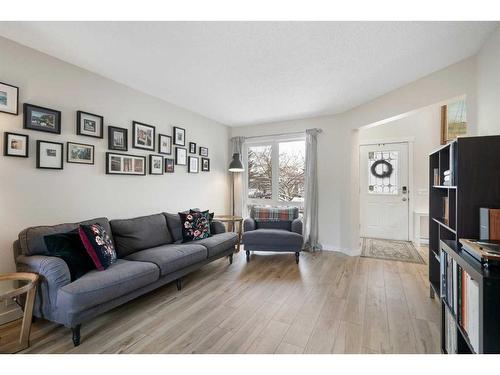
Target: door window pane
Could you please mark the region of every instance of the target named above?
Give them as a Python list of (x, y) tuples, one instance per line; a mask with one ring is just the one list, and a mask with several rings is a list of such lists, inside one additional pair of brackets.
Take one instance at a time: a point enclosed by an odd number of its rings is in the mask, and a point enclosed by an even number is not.
[(290, 142), (283, 142), (279, 143), (279, 190), (278, 197), (280, 201), (293, 202), (304, 202), (304, 181), (305, 159), (305, 141), (292, 141)]
[(398, 161), (399, 151), (372, 151), (368, 153), (368, 193), (371, 194), (394, 195), (398, 195)]
[(272, 145), (264, 145), (262, 146), (252, 146), (248, 148), (248, 198), (272, 199)]

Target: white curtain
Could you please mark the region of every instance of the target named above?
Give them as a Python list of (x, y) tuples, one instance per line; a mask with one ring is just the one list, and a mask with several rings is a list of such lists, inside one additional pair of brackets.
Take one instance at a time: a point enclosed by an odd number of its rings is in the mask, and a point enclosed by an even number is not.
[[(245, 188), (243, 183), (244, 179), (244, 172), (238, 173), (234, 173), (230, 172), (232, 179), (231, 183), (234, 183), (234, 200), (232, 195), (229, 197), (231, 198), (230, 205), (231, 212), (233, 212), (233, 208), (232, 206), (234, 201), (234, 211), (236, 216), (246, 217), (245, 199), (244, 201)], [(234, 153), (240, 154), (240, 159), (243, 164), (243, 154), (245, 139), (245, 137), (232, 137), (231, 140), (231, 147), (230, 162)], [(244, 165), (245, 169), (247, 167)]]
[(305, 190), (303, 226), (304, 244), (305, 249), (311, 251), (321, 250), (322, 246), (318, 241), (318, 184), (317, 161), (317, 136), (321, 133), (321, 129), (306, 129), (306, 148), (305, 171)]

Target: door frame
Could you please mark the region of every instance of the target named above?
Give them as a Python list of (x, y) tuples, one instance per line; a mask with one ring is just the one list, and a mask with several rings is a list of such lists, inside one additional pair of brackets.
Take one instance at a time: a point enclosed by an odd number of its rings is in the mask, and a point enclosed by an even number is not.
[[(360, 156), (360, 146), (388, 144), (401, 143), (406, 143), (408, 148), (408, 190), (409, 192), (408, 197), (409, 201), (408, 208), (408, 240), (415, 243), (414, 232), (414, 220), (413, 216), (414, 206), (414, 172), (413, 149), (415, 138), (413, 137), (406, 137), (402, 138), (381, 139), (360, 141), (358, 145), (358, 162), (359, 168), (358, 183), (359, 189), (358, 193), (359, 207), (359, 214), (361, 217), (361, 174), (362, 172)], [(361, 220), (359, 226), (359, 230), (361, 230)]]

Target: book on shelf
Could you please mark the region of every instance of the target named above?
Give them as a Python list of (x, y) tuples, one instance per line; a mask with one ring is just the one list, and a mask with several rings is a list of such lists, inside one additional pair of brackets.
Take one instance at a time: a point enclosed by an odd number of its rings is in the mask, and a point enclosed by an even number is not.
[(439, 168), (434, 168), (433, 173), (433, 185), (436, 186), (440, 185), (440, 181)]
[(450, 256), (443, 252), (441, 258), (444, 265), (441, 266), (441, 293), (442, 297), (446, 302), (446, 319), (445, 323), (446, 345), (446, 351), (449, 353), (455, 353), (456, 349), (456, 329), (455, 324), (458, 324), (466, 334), (469, 342), (474, 352), (478, 354), (479, 346), (479, 284)]
[(449, 198), (447, 197), (443, 197), (443, 217), (445, 224), (448, 224), (449, 222)]

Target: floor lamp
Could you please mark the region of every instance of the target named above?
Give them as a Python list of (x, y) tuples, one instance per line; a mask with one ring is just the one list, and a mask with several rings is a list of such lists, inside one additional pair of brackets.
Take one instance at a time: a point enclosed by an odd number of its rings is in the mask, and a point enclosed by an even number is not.
[(232, 216), (235, 216), (235, 193), (234, 178), (234, 174), (236, 173), (240, 173), (244, 171), (244, 168), (240, 159), (240, 154), (238, 153), (234, 153), (232, 157), (232, 160), (230, 164), (228, 169), (232, 176)]

